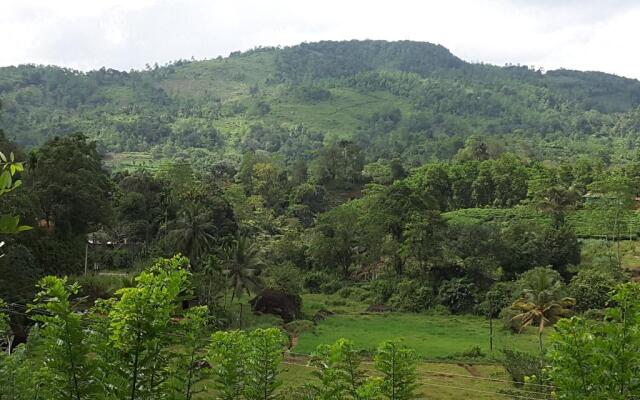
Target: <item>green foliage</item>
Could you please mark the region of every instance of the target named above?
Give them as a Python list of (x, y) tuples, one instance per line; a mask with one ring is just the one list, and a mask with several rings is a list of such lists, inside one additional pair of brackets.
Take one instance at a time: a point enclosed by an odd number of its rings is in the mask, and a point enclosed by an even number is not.
[(381, 391), (383, 398), (391, 400), (407, 400), (417, 398), (416, 391), (417, 385), (416, 360), (414, 351), (396, 341), (388, 341), (381, 344), (378, 348), (374, 358), (376, 369), (382, 374)]
[(300, 271), (291, 264), (282, 265), (269, 268), (268, 273), (268, 277), (266, 280), (266, 286), (270, 288), (276, 289), (288, 294), (295, 295), (299, 295), (302, 291), (302, 283), (300, 279)]
[(6, 309), (7, 305), (5, 301), (0, 298), (0, 337), (2, 337), (4, 342), (4, 338), (8, 336), (10, 331), (9, 318), (6, 312)]
[(29, 179), (33, 180), (32, 187), (33, 192), (40, 199), (41, 217), (58, 232), (79, 235), (88, 233), (93, 226), (109, 222), (112, 214), (109, 199), (112, 186), (108, 175), (102, 165), (102, 158), (98, 152), (96, 143), (88, 141), (84, 135), (73, 135), (63, 138), (57, 138), (44, 145), (37, 153), (37, 168), (31, 171)]
[(212, 337), (208, 355), (208, 359), (212, 365), (214, 377), (215, 387), (218, 393), (217, 399), (224, 400), (234, 400), (240, 398), (244, 392), (247, 375), (246, 357), (249, 345), (247, 336), (241, 331), (233, 331), (231, 332), (216, 332)]
[(571, 281), (567, 288), (569, 295), (576, 299), (576, 310), (581, 312), (589, 310), (600, 309), (604, 309), (607, 305), (609, 298), (609, 294), (615, 287), (618, 282), (616, 278), (612, 273), (605, 270), (594, 268), (581, 268)]
[(606, 310), (606, 318), (602, 321), (593, 321), (578, 317), (564, 320), (558, 323), (552, 342), (548, 357), (550, 366), (548, 373), (556, 387), (557, 397), (563, 399), (624, 399), (636, 397), (640, 390), (634, 371), (640, 361), (638, 358), (640, 341), (638, 334), (638, 327), (640, 312), (638, 299), (639, 287), (635, 282), (618, 286), (611, 299), (613, 306)]
[(364, 371), (361, 366), (361, 360), (356, 351), (351, 340), (340, 339), (333, 344), (320, 346), (316, 350), (312, 357), (312, 363), (320, 369), (314, 372), (314, 376), (319, 380), (319, 384), (312, 385), (314, 394), (313, 399), (322, 400), (336, 399), (349, 400), (357, 400), (361, 399), (360, 392), (361, 391), (366, 379)]
[(153, 397), (160, 393), (168, 377), (168, 359), (167, 350), (170, 343), (168, 333), (180, 294), (187, 289), (189, 274), (186, 269), (189, 261), (182, 257), (161, 260), (137, 277), (135, 287), (119, 289), (115, 298), (98, 304), (98, 313), (106, 316), (95, 338), (99, 381), (103, 391), (112, 397), (134, 399)]
[(443, 282), (438, 291), (438, 298), (441, 304), (447, 307), (451, 312), (456, 313), (471, 310), (477, 302), (475, 284), (464, 279), (453, 279), (448, 281)]
[(313, 271), (306, 273), (303, 277), (303, 287), (310, 293), (323, 293), (332, 294), (339, 288), (337, 284), (337, 279), (329, 274), (325, 272), (321, 271)]
[(542, 376), (543, 363), (540, 357), (516, 350), (502, 349), (503, 357), (502, 364), (515, 384), (520, 387), (524, 385), (528, 377), (537, 376)]
[(413, 312), (419, 312), (424, 311), (432, 307), (436, 301), (433, 289), (429, 286), (422, 286), (419, 282), (411, 280), (404, 280), (399, 282), (394, 293), (389, 300), (389, 303), (394, 310), (408, 311)]
[(190, 205), (181, 211), (177, 220), (172, 223), (167, 234), (167, 239), (172, 243), (172, 247), (183, 253), (196, 263), (213, 248), (213, 243), (215, 239), (215, 234), (216, 228), (211, 213), (201, 209), (196, 205)]
[[(0, 196), (10, 192), (16, 189), (22, 185), (22, 180), (13, 178), (18, 174), (24, 171), (24, 167), (23, 163), (15, 161), (15, 156), (13, 152), (10, 153), (8, 159), (4, 153), (0, 152), (0, 159), (2, 167), (2, 171), (0, 174)], [(20, 224), (20, 216), (2, 215), (0, 218), (0, 234), (4, 235), (17, 233), (29, 230), (32, 228)]]
[(40, 340), (39, 344), (42, 348), (43, 366), (40, 372), (48, 398), (55, 399), (92, 399), (92, 383), (90, 378), (92, 373), (88, 360), (89, 348), (84, 339), (81, 316), (72, 309), (71, 297), (78, 293), (79, 288), (78, 284), (68, 284), (66, 279), (49, 276), (42, 279), (38, 285), (40, 291), (36, 295), (34, 303), (30, 308), (33, 318), (40, 326)]
[(209, 313), (207, 306), (198, 306), (188, 309), (179, 322), (176, 334), (183, 336), (180, 342), (181, 348), (174, 358), (173, 365), (170, 366), (172, 373), (167, 382), (167, 386), (171, 388), (176, 398), (180, 398), (186, 400), (190, 400), (203, 389), (198, 390), (196, 385), (201, 383), (208, 373), (202, 369), (200, 365), (204, 358), (202, 354), (206, 346), (206, 335), (208, 331)]
[(568, 297), (563, 297), (564, 290), (564, 286), (558, 273), (549, 268), (538, 267), (522, 274), (517, 283), (522, 289), (522, 293), (518, 299), (513, 303), (512, 308), (520, 313), (512, 318), (519, 321), (522, 329), (534, 324), (538, 325), (538, 329), (540, 349), (541, 353), (543, 352), (543, 332), (545, 327), (554, 324), (564, 317), (571, 313), (570, 308), (576, 305), (576, 300)]
[(225, 250), (225, 258), (223, 262), (224, 267), (223, 272), (227, 279), (228, 285), (232, 290), (231, 302), (244, 291), (250, 296), (251, 291), (259, 288), (262, 283), (261, 278), (261, 274), (264, 263), (261, 258), (259, 248), (245, 235), (238, 235), (235, 239)]
[(310, 251), (310, 255), (315, 265), (321, 268), (339, 269), (344, 278), (349, 275), (350, 268), (355, 260), (356, 252), (355, 245), (356, 241), (357, 229), (358, 210), (355, 204), (351, 203), (345, 203), (321, 215), (318, 219), (315, 231), (311, 239)]
[(284, 356), (283, 349), (285, 345), (284, 335), (278, 328), (270, 328), (268, 329), (256, 329), (249, 334), (249, 339), (251, 343), (251, 349), (249, 355), (249, 360), (248, 373), (249, 379), (246, 385), (246, 393), (245, 397), (249, 400), (268, 400), (277, 398), (276, 391), (283, 383), (278, 377)]
[(274, 398), (276, 389), (281, 385), (278, 375), (280, 371), (280, 365), (283, 360), (284, 337), (281, 331), (275, 328), (259, 329), (249, 333), (242, 331), (217, 332), (213, 334), (208, 353), (208, 359), (212, 365), (217, 399), (239, 399), (243, 398), (255, 400), (259, 399), (266, 400)]

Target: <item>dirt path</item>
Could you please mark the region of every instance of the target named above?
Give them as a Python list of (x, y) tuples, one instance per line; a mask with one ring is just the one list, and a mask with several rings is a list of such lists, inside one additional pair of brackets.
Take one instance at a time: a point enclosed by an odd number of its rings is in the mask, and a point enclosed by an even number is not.
[(480, 375), (476, 368), (472, 365), (469, 364), (457, 363), (457, 365), (465, 369), (471, 376), (475, 377), (479, 377)]

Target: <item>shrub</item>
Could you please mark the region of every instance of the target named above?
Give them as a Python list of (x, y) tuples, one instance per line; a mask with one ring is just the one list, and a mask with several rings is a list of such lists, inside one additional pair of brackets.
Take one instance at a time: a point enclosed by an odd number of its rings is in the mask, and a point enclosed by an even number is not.
[(364, 301), (368, 300), (371, 295), (369, 291), (360, 287), (354, 286), (347, 286), (349, 287), (344, 287), (340, 289), (337, 293), (340, 297), (353, 300), (354, 301)]
[(327, 273), (319, 271), (313, 271), (306, 274), (303, 279), (303, 287), (310, 293), (321, 293), (324, 285), (332, 279)]
[(502, 320), (504, 328), (514, 333), (518, 333), (521, 328), (521, 324), (519, 320), (512, 319), (519, 313), (510, 306), (507, 306), (500, 311), (499, 318)]
[(440, 303), (448, 308), (453, 313), (458, 313), (471, 310), (476, 303), (476, 299), (475, 295), (476, 289), (474, 284), (462, 278), (456, 278), (443, 282), (438, 292), (438, 298)]
[(299, 278), (301, 272), (291, 264), (285, 264), (273, 267), (268, 270), (268, 277), (265, 285), (270, 288), (279, 290), (292, 295), (299, 295), (302, 291), (302, 285)]
[(479, 313), (486, 316), (497, 317), (502, 309), (511, 305), (515, 299), (514, 298), (515, 287), (514, 282), (508, 281), (510, 282), (498, 282), (492, 286), (492, 288), (488, 291), (484, 297), (484, 301), (478, 305), (477, 310)]
[(614, 288), (617, 282), (612, 274), (602, 270), (590, 268), (591, 269), (581, 269), (575, 277), (571, 281), (568, 287), (568, 291), (570, 296), (576, 299), (576, 310), (580, 312), (595, 309), (604, 309), (609, 298), (609, 294)]
[(420, 312), (432, 307), (434, 300), (434, 295), (432, 289), (426, 286), (421, 286), (419, 282), (404, 280), (398, 284), (396, 294), (393, 295), (389, 301), (390, 305), (395, 309), (413, 312)]
[(440, 304), (437, 304), (428, 310), (427, 309), (427, 314), (430, 315), (443, 316), (447, 316), (451, 314), (450, 309)]
[(485, 355), (482, 351), (479, 346), (474, 346), (466, 350), (461, 353), (462, 357), (467, 358), (481, 358), (485, 356)]
[(304, 333), (313, 331), (315, 327), (314, 322), (307, 320), (294, 320), (294, 321), (287, 323), (284, 328), (290, 335), (294, 336), (298, 336)]
[(133, 279), (128, 275), (89, 275), (85, 276), (80, 276), (76, 278), (81, 287), (79, 292), (81, 296), (86, 296), (90, 305), (98, 299), (106, 299), (112, 297), (116, 291), (122, 288), (133, 286)]
[(525, 378), (533, 376), (542, 376), (542, 363), (539, 357), (523, 352), (512, 350), (503, 350), (503, 366), (517, 386), (521, 386), (526, 382)]
[(374, 280), (371, 284), (371, 291), (374, 297), (373, 300), (376, 303), (387, 303), (395, 292), (397, 288), (397, 284), (395, 280), (390, 278), (381, 278)]
[(344, 283), (340, 280), (322, 271), (313, 271), (306, 274), (303, 279), (303, 287), (310, 293), (319, 293), (332, 294), (334, 293), (344, 286)]

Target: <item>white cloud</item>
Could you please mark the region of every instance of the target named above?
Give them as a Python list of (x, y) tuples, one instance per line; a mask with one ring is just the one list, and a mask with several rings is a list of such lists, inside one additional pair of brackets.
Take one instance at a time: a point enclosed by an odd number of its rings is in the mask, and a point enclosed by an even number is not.
[(6, 0), (0, 3), (0, 65), (34, 62), (88, 69), (104, 66), (122, 69), (141, 68), (147, 63), (164, 62), (181, 58), (209, 58), (257, 46), (290, 45), (305, 41), (355, 39), (419, 40), (442, 44), (463, 59), (501, 64), (508, 62), (539, 66), (548, 69), (561, 67), (588, 70), (597, 70), (640, 78), (640, 56), (634, 50), (636, 37), (640, 37), (640, 3), (630, 0), (591, 1), (585, 0), (398, 0), (394, 1), (336, 0), (315, 1), (293, 0), (187, 0), (183, 1), (155, 0), (83, 0)]

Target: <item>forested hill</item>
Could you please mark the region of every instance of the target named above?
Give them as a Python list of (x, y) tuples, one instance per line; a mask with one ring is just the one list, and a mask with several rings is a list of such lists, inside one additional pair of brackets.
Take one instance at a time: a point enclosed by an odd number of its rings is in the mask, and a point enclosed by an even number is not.
[(80, 132), (97, 139), (103, 151), (143, 158), (151, 163), (159, 159), (188, 157), (203, 165), (223, 158), (236, 160), (243, 151), (262, 150), (280, 155), (283, 159), (312, 158), (323, 145), (338, 140), (350, 140), (365, 150), (366, 161), (401, 158), (411, 166), (435, 159), (445, 160), (454, 157), (470, 136), (482, 136), (492, 152), (510, 151), (528, 159), (564, 159), (587, 154), (600, 157), (606, 162), (621, 162), (634, 157), (640, 135), (640, 82), (603, 73), (560, 70), (544, 72), (525, 66), (496, 66), (469, 63), (459, 59), (442, 46), (418, 42), (353, 41), (343, 42), (326, 41), (283, 48), (263, 48), (207, 61), (178, 61), (162, 66), (150, 66), (146, 70), (126, 72), (104, 69), (85, 73), (59, 67), (30, 65), (0, 68), (0, 127), (22, 146), (38, 146), (50, 138)]

